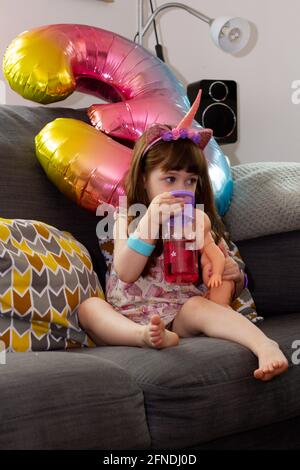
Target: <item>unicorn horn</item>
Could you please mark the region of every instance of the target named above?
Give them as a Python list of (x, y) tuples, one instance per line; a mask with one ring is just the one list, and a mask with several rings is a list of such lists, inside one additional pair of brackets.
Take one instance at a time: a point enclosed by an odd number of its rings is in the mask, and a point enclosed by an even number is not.
[(192, 125), (193, 120), (198, 109), (200, 104), (202, 89), (199, 89), (197, 96), (193, 103), (193, 104), (190, 109), (184, 117), (177, 126), (176, 128), (178, 129), (185, 128), (190, 128)]

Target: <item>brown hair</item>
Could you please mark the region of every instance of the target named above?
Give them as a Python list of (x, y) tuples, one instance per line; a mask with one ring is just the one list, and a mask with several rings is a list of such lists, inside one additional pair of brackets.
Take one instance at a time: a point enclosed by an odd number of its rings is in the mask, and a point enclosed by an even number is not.
[[(195, 194), (195, 204), (204, 204), (204, 211), (209, 216), (215, 241), (218, 244), (222, 237), (228, 242), (225, 232), (225, 227), (215, 207), (214, 198), (208, 172), (207, 161), (203, 153), (195, 143), (189, 139), (179, 139), (175, 141), (158, 141), (144, 154), (149, 142), (153, 139), (153, 135), (158, 134), (163, 130), (171, 130), (170, 126), (156, 124), (148, 129), (137, 141), (134, 147), (131, 164), (124, 178), (125, 187), (127, 198), (127, 210), (133, 204), (137, 203), (144, 204), (147, 208), (150, 203), (144, 184), (143, 176), (147, 177), (151, 171), (158, 167), (163, 171), (176, 170), (184, 170), (187, 172), (198, 174), (198, 179)], [(160, 237), (157, 241), (155, 248), (148, 260), (141, 275), (146, 276), (149, 272), (150, 267), (154, 264), (155, 258), (162, 253), (163, 243), (160, 232)], [(136, 216), (128, 216), (128, 226), (135, 217)]]

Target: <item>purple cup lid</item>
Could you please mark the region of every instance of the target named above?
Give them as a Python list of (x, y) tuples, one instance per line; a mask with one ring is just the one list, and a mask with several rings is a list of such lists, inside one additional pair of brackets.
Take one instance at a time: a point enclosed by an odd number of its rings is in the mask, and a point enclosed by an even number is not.
[(180, 219), (181, 220), (182, 219), (182, 215), (184, 216), (184, 220), (183, 222), (184, 224), (193, 219), (194, 215), (194, 211), (195, 197), (194, 192), (187, 190), (175, 190), (169, 192), (176, 197), (182, 197), (185, 199), (185, 203), (183, 213), (180, 214), (176, 216), (172, 216), (170, 222), (173, 225), (175, 217)]
[(183, 197), (188, 201), (186, 202), (191, 203), (194, 205), (195, 200), (195, 196), (193, 191), (185, 190), (175, 190), (169, 192), (176, 197)]

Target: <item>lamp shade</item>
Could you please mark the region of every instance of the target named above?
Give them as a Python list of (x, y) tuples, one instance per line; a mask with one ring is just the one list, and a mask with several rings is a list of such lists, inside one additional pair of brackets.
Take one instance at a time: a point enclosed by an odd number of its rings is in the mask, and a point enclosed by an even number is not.
[(250, 38), (250, 25), (248, 21), (242, 18), (236, 17), (237, 18), (225, 17), (220, 17), (213, 20), (210, 26), (211, 35), (213, 40), (216, 45), (224, 51), (233, 54), (238, 52), (244, 48), (247, 44)]

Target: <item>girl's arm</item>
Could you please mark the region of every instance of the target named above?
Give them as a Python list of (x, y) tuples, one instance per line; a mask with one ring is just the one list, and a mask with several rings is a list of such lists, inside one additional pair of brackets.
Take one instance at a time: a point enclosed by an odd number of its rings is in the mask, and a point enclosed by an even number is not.
[[(114, 226), (113, 235), (115, 240), (114, 253), (114, 259), (113, 263), (116, 271), (122, 281), (130, 283), (135, 282), (141, 274), (148, 260), (148, 256), (141, 254), (130, 248), (127, 244), (127, 221), (126, 214), (121, 211), (117, 216)], [(170, 210), (175, 214), (181, 212), (184, 202), (182, 198), (178, 198), (169, 192), (164, 192), (154, 197), (151, 202), (146, 212), (140, 220), (134, 233), (138, 234), (138, 238), (152, 245), (155, 245), (159, 231), (160, 224), (170, 217)]]
[[(128, 283), (134, 282), (138, 279), (144, 268), (148, 259), (148, 256), (143, 255), (131, 249), (127, 244), (127, 217), (121, 213), (117, 213), (115, 223), (113, 229), (114, 244), (113, 263), (115, 270), (122, 281)], [(147, 238), (148, 228), (150, 225), (148, 210), (140, 220), (135, 232), (139, 232), (141, 240), (154, 245), (155, 243), (155, 239)]]

